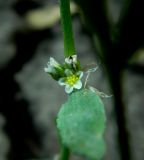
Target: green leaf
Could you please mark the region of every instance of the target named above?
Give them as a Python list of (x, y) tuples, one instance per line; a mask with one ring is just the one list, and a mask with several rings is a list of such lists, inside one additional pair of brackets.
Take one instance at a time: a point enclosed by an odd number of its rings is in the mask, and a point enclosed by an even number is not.
[(105, 128), (106, 117), (105, 116), (104, 107), (103, 103), (98, 95), (91, 91), (86, 89), (81, 89), (83, 90), (77, 91), (75, 92), (70, 95), (68, 101), (64, 104), (62, 106), (58, 114), (57, 123), (58, 130), (61, 137), (62, 143), (66, 146), (73, 152), (77, 154), (79, 154), (89, 158), (92, 159), (98, 160), (102, 158), (105, 152), (105, 144), (103, 139), (103, 135)]

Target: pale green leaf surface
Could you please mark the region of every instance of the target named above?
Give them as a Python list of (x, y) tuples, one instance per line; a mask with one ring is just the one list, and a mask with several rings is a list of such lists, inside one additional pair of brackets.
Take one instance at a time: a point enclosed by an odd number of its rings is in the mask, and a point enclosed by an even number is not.
[(70, 95), (68, 101), (64, 104), (62, 106), (58, 114), (57, 123), (58, 130), (62, 140), (62, 143), (65, 145), (73, 152), (95, 160), (99, 160), (103, 157), (105, 150), (105, 145), (103, 139), (103, 135), (105, 127), (106, 118), (105, 117), (104, 107), (103, 103), (98, 95), (91, 91), (86, 89), (81, 89), (83, 90), (77, 91), (75, 92)]

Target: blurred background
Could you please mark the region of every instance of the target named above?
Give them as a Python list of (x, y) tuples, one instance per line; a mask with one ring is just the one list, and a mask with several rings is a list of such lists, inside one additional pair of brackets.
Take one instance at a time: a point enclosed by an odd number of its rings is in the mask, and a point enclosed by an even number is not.
[[(59, 84), (44, 72), (44, 68), (50, 57), (54, 57), (58, 62), (63, 62), (64, 58), (63, 51), (63, 41), (62, 32), (60, 24), (59, 5), (57, 0), (0, 0), (0, 160), (44, 160), (53, 159), (60, 151), (55, 121), (56, 117), (61, 105), (66, 100), (67, 96), (64, 92), (64, 88), (58, 85)], [(102, 64), (107, 61), (102, 61), (99, 57), (98, 51), (93, 40), (92, 32), (95, 32), (89, 25), (97, 24), (94, 19), (90, 20), (85, 26), (85, 22), (78, 12), (85, 8), (81, 0), (76, 0), (71, 4), (71, 8), (76, 48), (82, 66), (93, 63), (100, 64), (99, 70), (91, 75), (88, 83), (106, 94), (114, 94), (112, 98), (103, 98), (107, 117), (107, 126), (105, 134), (105, 139), (107, 147), (107, 151), (104, 160), (125, 160), (121, 154), (128, 150), (130, 155), (126, 160), (144, 160), (144, 52), (143, 45), (144, 47), (143, 26), (141, 26), (143, 19), (141, 19), (144, 14), (142, 11), (144, 7), (141, 3), (137, 2), (136, 9), (133, 13), (140, 10), (140, 23), (134, 21), (138, 17), (134, 13), (131, 19), (135, 22), (125, 20), (128, 24), (125, 33), (131, 31), (132, 35), (124, 34), (124, 43), (129, 42), (127, 46), (134, 46), (141, 38), (141, 43), (132, 50), (131, 55), (126, 58), (127, 65), (123, 66), (123, 71), (122, 84), (122, 94), (116, 95), (121, 97), (124, 105), (122, 108), (122, 119), (116, 117), (121, 117), (121, 112), (115, 109), (117, 106), (115, 101), (115, 91), (114, 93), (107, 76), (109, 73), (105, 65)], [(112, 23), (116, 24), (122, 12), (122, 8), (124, 0), (108, 0), (109, 15), (108, 16)], [(126, 57), (115, 55), (115, 57), (110, 55), (111, 64), (115, 68)], [(97, 15), (99, 6), (94, 6), (93, 10), (89, 9), (86, 13), (91, 13), (95, 18), (95, 11)], [(135, 1), (132, 0), (131, 10), (135, 7)], [(125, 139), (128, 146), (123, 146), (124, 143), (119, 143)], [(102, 16), (97, 23), (103, 23)], [(98, 33), (103, 33), (104, 31), (96, 29)], [(83, 2), (92, 4), (93, 0), (89, 2), (83, 1)], [(79, 158), (73, 155), (72, 159), (77, 159)], [(101, 29), (108, 26), (102, 25)], [(126, 51), (122, 54), (126, 55), (127, 47)], [(119, 30), (115, 31), (118, 35)], [(138, 31), (138, 35), (134, 33)]]

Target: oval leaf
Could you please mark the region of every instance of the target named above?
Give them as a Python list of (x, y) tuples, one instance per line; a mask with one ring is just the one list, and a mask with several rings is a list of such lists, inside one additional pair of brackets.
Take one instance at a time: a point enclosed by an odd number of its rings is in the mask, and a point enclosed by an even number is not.
[(57, 123), (57, 127), (59, 131), (61, 137), (62, 143), (66, 146), (73, 152), (82, 155), (91, 159), (100, 159), (103, 157), (105, 150), (105, 144), (103, 139), (103, 135), (105, 127), (105, 121), (106, 121), (103, 102), (101, 101), (100, 97), (93, 92), (89, 90), (85, 89), (82, 89), (82, 90), (72, 93), (69, 97), (68, 101), (64, 104), (62, 106), (58, 114)]

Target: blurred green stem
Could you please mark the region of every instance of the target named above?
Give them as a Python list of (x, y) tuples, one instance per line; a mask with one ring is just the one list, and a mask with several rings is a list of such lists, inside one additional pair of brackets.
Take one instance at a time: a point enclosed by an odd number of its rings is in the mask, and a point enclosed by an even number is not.
[(61, 19), (61, 23), (63, 31), (64, 41), (64, 53), (65, 57), (68, 57), (73, 55), (76, 54), (75, 51), (74, 39), (73, 37), (72, 24), (70, 10), (70, 0), (60, 0), (60, 9)]
[(70, 151), (69, 150), (66, 146), (62, 145), (61, 144), (61, 149), (60, 156), (59, 160), (68, 160), (70, 155)]

